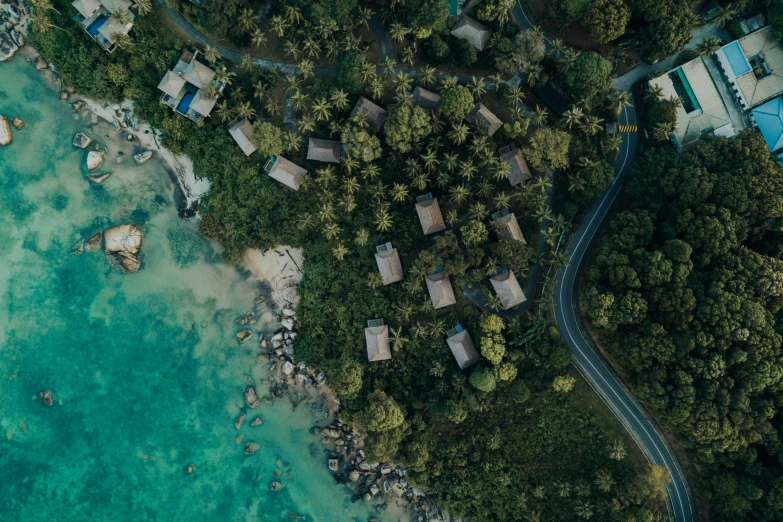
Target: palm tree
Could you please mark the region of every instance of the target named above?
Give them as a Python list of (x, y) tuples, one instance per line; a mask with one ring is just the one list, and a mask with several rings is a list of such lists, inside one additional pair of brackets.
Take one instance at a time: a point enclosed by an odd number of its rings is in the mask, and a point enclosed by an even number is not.
[(383, 207), (379, 207), (376, 212), (374, 218), (374, 222), (376, 225), (376, 229), (380, 232), (386, 232), (392, 227), (393, 221), (387, 210)]
[(458, 163), (458, 155), (455, 153), (444, 153), (443, 155), (442, 164), (446, 172), (452, 172), (457, 169)]
[(395, 76), (393, 82), (395, 86), (397, 94), (401, 94), (406, 92), (411, 89), (412, 82), (412, 78), (406, 73), (400, 70)]
[(403, 41), (410, 30), (406, 28), (400, 23), (394, 22), (389, 27), (389, 36), (395, 41), (399, 43)]
[(433, 359), (431, 367), (429, 371), (429, 374), (435, 377), (441, 378), (445, 373), (445, 368), (443, 364), (439, 361)]
[(297, 41), (287, 40), (283, 45), (286, 56), (291, 55), (294, 60), (297, 60), (300, 52)]
[(426, 64), (419, 72), (418, 78), (419, 82), (425, 86), (425, 87), (429, 87), (436, 81), (435, 70), (434, 68)]
[(226, 66), (222, 64), (222, 66), (215, 70), (215, 76), (216, 80), (223, 83), (227, 85), (231, 85), (231, 78), (233, 74), (227, 70)]
[(718, 7), (718, 15), (715, 19), (716, 25), (719, 27), (724, 27), (726, 23), (730, 21), (737, 12), (737, 7), (733, 4), (729, 4), (722, 7)]
[(569, 497), (571, 492), (571, 487), (569, 483), (564, 481), (560, 481), (552, 483), (556, 489), (559, 496), (565, 498)]
[(139, 16), (144, 16), (152, 11), (152, 5), (151, 0), (135, 0), (133, 6), (136, 10)]
[(601, 122), (604, 120), (595, 116), (588, 115), (580, 125), (580, 130), (589, 136), (595, 135), (602, 130)]
[(613, 107), (618, 115), (622, 112), (625, 107), (629, 107), (633, 104), (631, 103), (632, 97), (631, 92), (626, 91), (617, 91), (611, 98), (611, 103)]
[(593, 515), (593, 509), (592, 504), (588, 501), (577, 501), (575, 507), (575, 512), (578, 517), (586, 519), (590, 519)]
[(111, 11), (110, 17), (117, 25), (121, 26), (125, 26), (131, 22), (131, 14), (128, 9), (122, 8), (118, 8)]
[(238, 19), (238, 26), (242, 31), (248, 32), (256, 28), (256, 21), (257, 19), (252, 9), (248, 8), (244, 8), (241, 12)]
[(303, 20), (303, 16), (301, 11), (298, 7), (287, 5), (285, 8), (285, 17), (288, 22), (292, 24), (299, 23)]
[(347, 33), (344, 35), (343, 46), (344, 51), (351, 51), (358, 50), (361, 40), (356, 36), (351, 33)]
[(324, 225), (323, 230), (324, 234), (327, 239), (333, 239), (338, 236), (342, 229), (334, 222), (329, 222)]
[(369, 289), (374, 289), (378, 288), (383, 285), (383, 278), (378, 271), (371, 271), (368, 275), (367, 285)]
[(494, 161), (492, 168), (494, 180), (500, 181), (508, 178), (511, 170), (511, 168), (509, 164), (502, 160)]
[(656, 101), (660, 99), (663, 95), (664, 90), (662, 86), (658, 85), (649, 85), (648, 83), (648, 87), (645, 91), (644, 96), (646, 100), (651, 101)]
[(564, 51), (561, 59), (559, 61), (558, 68), (558, 72), (562, 74), (570, 70), (574, 65), (580, 53), (573, 49), (568, 49)]
[(112, 38), (117, 46), (122, 49), (128, 52), (136, 45), (129, 35), (122, 33), (112, 33)]
[(368, 179), (373, 180), (380, 175), (380, 169), (377, 165), (373, 164), (368, 164), (363, 168), (361, 172), (363, 179)]
[(248, 73), (250, 73), (256, 69), (257, 65), (253, 58), (249, 55), (245, 54), (243, 57), (241, 62), (240, 67)]
[(452, 142), (457, 145), (460, 145), (465, 142), (465, 141), (469, 135), (469, 129), (467, 125), (460, 123), (455, 125), (454, 125), (447, 135)]
[(235, 114), (237, 118), (244, 119), (249, 119), (255, 116), (256, 112), (251, 106), (250, 102), (245, 102), (238, 105), (235, 110)]
[(302, 60), (297, 66), (298, 71), (301, 76), (306, 80), (314, 77), (314, 65), (312, 61), (306, 60)]
[(266, 49), (266, 45), (268, 38), (260, 29), (256, 29), (253, 34), (251, 39), (251, 43), (257, 48), (263, 45)]
[(360, 7), (359, 12), (359, 17), (358, 15), (359, 22), (364, 24), (366, 29), (369, 29), (369, 21), (375, 13), (369, 8), (365, 7)]
[(580, 192), (584, 190), (586, 186), (586, 182), (582, 177), (578, 175), (570, 175), (569, 180), (568, 191), (572, 193), (576, 192)]
[(338, 243), (337, 247), (335, 247), (332, 251), (334, 256), (338, 261), (342, 261), (346, 255), (350, 252), (343, 244), (344, 243)]
[(459, 162), (459, 173), (462, 178), (469, 182), (476, 173), (477, 172), (477, 168), (469, 158)]
[(564, 49), (564, 45), (562, 40), (558, 38), (553, 38), (551, 41), (551, 47), (546, 53), (553, 56), (558, 57)]
[(513, 87), (515, 88), (508, 89), (504, 97), (507, 104), (512, 107), (517, 107), (525, 99), (525, 95), (523, 90), (518, 87)]
[(309, 94), (304, 93), (300, 90), (296, 89), (294, 93), (291, 97), (293, 104), (294, 110), (298, 112), (304, 110), (309, 100)]
[(627, 449), (621, 440), (616, 440), (609, 446), (608, 451), (609, 457), (614, 460), (620, 461), (624, 459), (627, 454)]
[(300, 116), (297, 120), (297, 129), (300, 134), (304, 134), (308, 132), (312, 132), (315, 127), (315, 120), (308, 114)]
[(421, 172), (414, 177), (412, 181), (412, 185), (417, 189), (421, 191), (425, 190), (429, 182), (429, 179), (426, 173)]
[(495, 196), (495, 208), (498, 210), (509, 207), (510, 205), (510, 197), (504, 192), (502, 191)]
[(451, 200), (455, 203), (459, 204), (463, 203), (467, 200), (470, 195), (470, 191), (463, 185), (456, 185), (451, 188), (450, 195)]
[(532, 118), (533, 123), (538, 127), (542, 127), (546, 122), (547, 117), (548, 113), (547, 108), (536, 105), (535, 111), (533, 111)]
[(286, 29), (290, 28), (290, 25), (282, 16), (278, 15), (272, 15), (270, 24), (272, 31), (276, 33), (281, 39)]
[(478, 201), (473, 203), (470, 207), (468, 215), (470, 219), (483, 220), (489, 215), (489, 211), (483, 203)]
[(486, 93), (486, 89), (483, 78), (477, 78), (474, 76), (471, 77), (471, 83), (467, 86), (473, 95), (475, 100), (479, 100), (482, 95)]
[(611, 490), (615, 483), (615, 482), (610, 471), (606, 470), (599, 470), (596, 475), (595, 483), (602, 492), (607, 493)]
[(494, 294), (485, 295), (485, 300), (488, 307), (495, 311), (499, 311), (503, 309), (503, 303), (501, 299), (498, 295)]
[(268, 96), (266, 100), (265, 107), (267, 113), (273, 117), (278, 115), (281, 113), (282, 109), (281, 105), (278, 100), (270, 96)]
[(224, 123), (233, 119), (234, 115), (233, 109), (229, 108), (227, 99), (222, 102), (222, 103), (218, 104), (216, 110), (216, 115), (222, 120), (220, 121)]
[(205, 45), (204, 55), (206, 59), (210, 64), (214, 66), (220, 56), (215, 46)]
[(662, 142), (666, 141), (670, 139), (670, 135), (674, 130), (676, 126), (672, 123), (658, 123), (652, 130), (652, 134), (653, 138), (657, 141)]
[(401, 350), (405, 343), (409, 342), (409, 339), (404, 337), (402, 334), (402, 328), (396, 328), (391, 327), (389, 330), (390, 335), (389, 339), (393, 345), (394, 350), (397, 351)]
[(433, 149), (428, 149), (426, 153), (420, 156), (423, 161), (424, 167), (428, 172), (432, 172), (436, 168), (440, 161), (437, 158), (437, 152)]
[(363, 62), (361, 66), (360, 74), (363, 82), (367, 84), (373, 81), (377, 76), (376, 65), (370, 62)]
[(330, 100), (333, 106), (340, 110), (345, 109), (348, 105), (349, 98), (348, 97), (348, 93), (342, 89), (338, 89), (333, 91), (331, 95)]
[(302, 138), (293, 131), (288, 128), (283, 136), (283, 144), (286, 151), (291, 151), (298, 152), (300, 149)]
[(333, 39), (328, 39), (325, 44), (326, 53), (328, 60), (333, 60), (339, 57), (341, 50), (340, 44), (337, 40)]
[(721, 43), (720, 39), (716, 36), (712, 36), (708, 37), (705, 36), (701, 43), (697, 44), (696, 49), (700, 56), (706, 57), (711, 55), (717, 52), (721, 47)]
[(403, 202), (407, 197), (409, 193), (408, 189), (406, 185), (401, 183), (394, 183), (393, 188), (392, 186), (391, 192), (392, 200), (396, 202)]
[(357, 231), (355, 236), (354, 241), (358, 246), (367, 246), (369, 239), (369, 233), (366, 229), (362, 228)]
[(303, 49), (305, 53), (307, 53), (308, 58), (316, 57), (317, 59), (320, 54), (321, 48), (317, 41), (311, 37), (306, 37), (303, 44)]
[(563, 124), (567, 129), (571, 129), (575, 123), (577, 126), (580, 122), (584, 114), (582, 108), (576, 106), (572, 106), (571, 109), (567, 110), (563, 113)]
[(620, 149), (622, 143), (622, 139), (620, 134), (614, 134), (607, 137), (604, 141), (604, 147), (607, 152), (618, 152)]
[(413, 46), (409, 46), (403, 49), (400, 54), (400, 58), (402, 63), (407, 63), (412, 66), (415, 52), (415, 45)]
[(543, 67), (539, 64), (532, 64), (527, 68), (525, 80), (528, 86), (533, 87), (539, 82), (544, 71)]
[(382, 70), (386, 76), (390, 76), (394, 74), (396, 65), (397, 65), (395, 60), (388, 56), (384, 60), (382, 64)]
[(451, 75), (447, 75), (441, 78), (441, 91), (446, 90), (455, 87), (459, 82), (459, 78), (455, 76)]

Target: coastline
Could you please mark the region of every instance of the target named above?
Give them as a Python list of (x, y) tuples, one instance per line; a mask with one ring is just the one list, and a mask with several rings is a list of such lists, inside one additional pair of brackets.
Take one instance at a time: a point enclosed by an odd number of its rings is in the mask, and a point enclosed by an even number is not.
[[(244, 252), (241, 268), (250, 272), (249, 282), (264, 292), (268, 284), (270, 301), (276, 308), (271, 319), (277, 322), (277, 329), (270, 339), (257, 331), (261, 347), (256, 353), (258, 363), (268, 367), (267, 375), (271, 394), (261, 397), (266, 402), (287, 396), (294, 409), (306, 402), (313, 411), (325, 410), (324, 420), (314, 423), (311, 431), (316, 442), (320, 434), (324, 455), (324, 463), (332, 471), (337, 482), (348, 485), (354, 493), (354, 501), (371, 502), (396, 519), (415, 518), (414, 500), (424, 495), (408, 486), (404, 491), (405, 477), (403, 469), (392, 462), (364, 464), (361, 436), (339, 420), (340, 399), (334, 391), (325, 384), (325, 376), (299, 362), (295, 362), (292, 342), (290, 351), (266, 350), (272, 347), (274, 337), (288, 330), (290, 339), (295, 340), (296, 326), (286, 328), (285, 318), (296, 319), (294, 314), (299, 302), (299, 296), (296, 288), (302, 277), (302, 250), (284, 246), (279, 246), (263, 252), (251, 249)], [(38, 70), (41, 78), (54, 93), (68, 95), (59, 97), (74, 109), (77, 119), (86, 119), (86, 125), (108, 124), (120, 133), (115, 136), (92, 136), (97, 140), (121, 147), (134, 146), (157, 152), (172, 178), (179, 197), (190, 206), (209, 191), (209, 181), (196, 179), (192, 162), (185, 155), (177, 155), (157, 144), (155, 131), (147, 123), (139, 124), (135, 130), (128, 124), (134, 103), (127, 100), (121, 104), (102, 104), (72, 91), (63, 85), (56, 72), (48, 68)], [(24, 46), (15, 54), (33, 66), (39, 55), (32, 47)], [(401, 469), (399, 474), (394, 474), (400, 487), (385, 487), (389, 470)], [(344, 438), (335, 438), (328, 435), (335, 429), (346, 432)], [(334, 459), (341, 460), (340, 472), (331, 467)], [(345, 439), (356, 443), (343, 445)], [(84, 102), (83, 106), (72, 107), (79, 102)], [(127, 135), (132, 135), (134, 140), (127, 140)], [(390, 491), (398, 494), (382, 495)]]

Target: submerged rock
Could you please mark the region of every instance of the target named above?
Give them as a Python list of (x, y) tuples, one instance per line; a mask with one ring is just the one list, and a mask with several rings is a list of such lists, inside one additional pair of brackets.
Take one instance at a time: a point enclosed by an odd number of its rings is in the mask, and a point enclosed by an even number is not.
[(73, 145), (79, 148), (85, 149), (92, 143), (92, 139), (84, 133), (82, 132), (76, 134), (73, 140)]
[(243, 413), (236, 418), (234, 423), (237, 430), (240, 429), (246, 418), (246, 413)]
[(195, 471), (196, 469), (195, 465), (191, 463), (189, 464), (188, 464), (184, 470), (186, 474), (189, 474)]
[(339, 466), (339, 462), (338, 459), (328, 459), (328, 466), (331, 471), (337, 471)]
[(253, 386), (248, 386), (245, 391), (244, 396), (245, 401), (248, 407), (253, 408), (258, 408), (260, 405), (260, 400)]
[(250, 426), (259, 426), (263, 424), (263, 418), (260, 416), (255, 417), (253, 420), (250, 424)]
[(109, 229), (104, 233), (106, 254), (114, 259), (119, 263), (122, 270), (126, 273), (136, 272), (140, 267), (140, 260), (138, 256), (142, 246), (143, 238), (143, 233), (139, 228), (131, 224), (124, 224)]
[(53, 404), (53, 395), (51, 391), (49, 390), (44, 390), (38, 393), (43, 400), (44, 404), (48, 406), (52, 406)]
[(59, 100), (66, 100), (69, 98), (70, 94), (64, 90), (60, 92), (59, 96)]
[(17, 44), (14, 40), (10, 32), (4, 30), (0, 30), (0, 62), (5, 61), (13, 57), (15, 53), (19, 48)]
[(6, 117), (0, 115), (0, 146), (5, 146), (11, 143), (12, 139), (11, 128), (9, 123)]
[(273, 491), (279, 491), (281, 488), (282, 490), (282, 485), (280, 482), (274, 481), (270, 483), (270, 490)]
[(40, 56), (38, 56), (35, 61), (35, 68), (40, 71), (43, 70), (50, 68), (48, 62)]
[(112, 173), (108, 172), (110, 173), (88, 175), (88, 179), (92, 182), (96, 184), (101, 184), (110, 177)]
[(103, 236), (103, 231), (98, 231), (87, 239), (85, 243), (85, 250), (88, 252), (94, 252), (100, 250), (102, 244)]
[(12, 123), (17, 130), (21, 130), (25, 126), (25, 122), (21, 119), (17, 117), (13, 117)]
[(261, 448), (259, 444), (252, 442), (248, 442), (245, 446), (244, 450), (247, 455), (251, 455), (258, 451)]
[(100, 168), (103, 164), (105, 159), (103, 152), (95, 151), (89, 151), (87, 159), (87, 168), (89, 172), (93, 172)]
[(237, 333), (236, 336), (240, 344), (242, 344), (246, 342), (252, 338), (253, 334), (254, 333), (250, 330), (244, 330)]
[(72, 106), (74, 112), (77, 112), (81, 110), (86, 104), (84, 101), (80, 100), (75, 102)]

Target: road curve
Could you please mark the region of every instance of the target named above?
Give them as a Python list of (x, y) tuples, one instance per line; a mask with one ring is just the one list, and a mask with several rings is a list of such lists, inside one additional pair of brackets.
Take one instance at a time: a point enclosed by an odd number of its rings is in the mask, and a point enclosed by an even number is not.
[[(579, 275), (589, 257), (589, 251), (597, 239), (600, 228), (611, 216), (613, 206), (623, 188), (635, 155), (637, 140), (635, 133), (624, 134), (624, 141), (615, 164), (616, 177), (613, 183), (597, 200), (572, 238), (566, 252), (570, 263), (558, 271), (553, 295), (555, 320), (564, 341), (568, 344), (579, 370), (619, 419), (639, 445), (650, 463), (666, 468), (672, 481), (667, 485), (669, 515), (676, 522), (694, 522), (694, 512), (688, 483), (680, 464), (654, 425), (609, 369), (580, 327), (578, 307)], [(632, 107), (624, 109), (619, 123), (625, 125), (637, 125), (635, 112)]]

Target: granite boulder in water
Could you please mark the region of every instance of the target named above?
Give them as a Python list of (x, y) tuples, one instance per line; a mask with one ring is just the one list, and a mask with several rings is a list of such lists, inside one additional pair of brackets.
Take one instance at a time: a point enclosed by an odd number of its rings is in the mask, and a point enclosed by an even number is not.
[(104, 161), (104, 156), (103, 152), (97, 151), (89, 151), (87, 159), (87, 168), (89, 172), (93, 172), (98, 169), (103, 165)]
[(248, 386), (244, 394), (244, 398), (246, 403), (248, 407), (253, 408), (258, 408), (260, 405), (260, 400), (253, 386)]
[(10, 32), (4, 30), (0, 30), (0, 62), (5, 61), (11, 58), (19, 48), (17, 44), (14, 40)]
[(132, 224), (124, 224), (109, 229), (104, 233), (105, 243), (105, 254), (117, 261), (124, 273), (130, 273), (138, 271), (140, 267), (140, 262), (139, 253), (141, 249), (143, 240), (143, 233), (139, 228)]
[(84, 149), (88, 147), (92, 143), (92, 139), (84, 133), (81, 132), (76, 134), (73, 140), (73, 146)]

